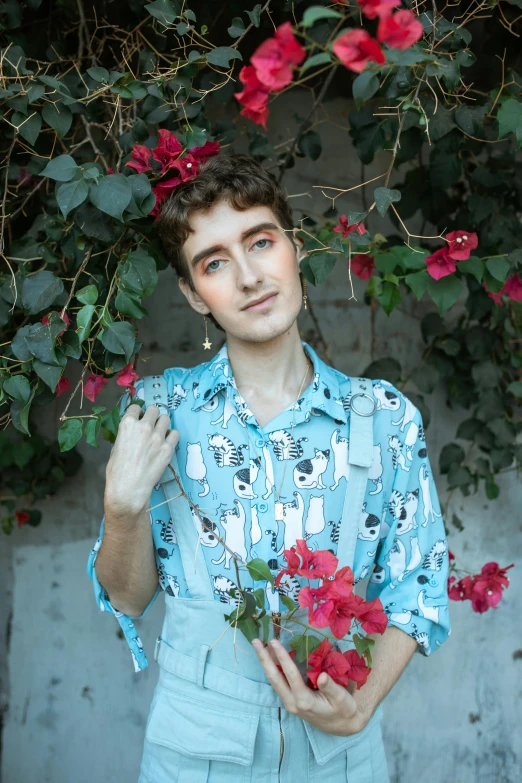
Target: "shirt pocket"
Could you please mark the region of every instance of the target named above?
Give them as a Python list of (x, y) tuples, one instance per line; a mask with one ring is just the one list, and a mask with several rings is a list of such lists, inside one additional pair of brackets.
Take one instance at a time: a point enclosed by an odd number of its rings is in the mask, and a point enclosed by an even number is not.
[(250, 783), (255, 742), (259, 721), (257, 714), (213, 708), (202, 702), (188, 698), (160, 685), (158, 697), (153, 706), (147, 727), (145, 739), (150, 752), (154, 755), (154, 781), (160, 783), (207, 783), (212, 765), (212, 780), (234, 783)]

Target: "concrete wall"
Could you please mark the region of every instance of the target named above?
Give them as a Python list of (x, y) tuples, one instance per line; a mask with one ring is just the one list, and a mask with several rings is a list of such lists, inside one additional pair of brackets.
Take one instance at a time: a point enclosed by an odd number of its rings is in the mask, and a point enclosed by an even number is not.
[[(3, 707), (2, 783), (125, 783), (137, 780), (146, 720), (158, 667), (153, 659), (154, 641), (161, 629), (164, 607), (162, 594), (144, 619), (136, 623), (151, 665), (143, 672), (134, 674), (130, 653), (115, 618), (98, 611), (84, 567), (101, 522), (105, 466), (111, 445), (103, 442), (97, 450), (81, 442), (84, 467), (59, 495), (39, 504), (44, 516), (40, 529), (23, 528), (1, 542), (0, 554), (0, 703)], [(513, 783), (522, 779), (521, 695), (522, 645), (519, 620), (522, 612), (520, 480), (513, 472), (500, 476), (501, 498), (491, 503), (481, 494), (466, 499), (455, 493), (445, 520), (448, 527), (454, 510), (466, 526), (462, 533), (450, 531), (449, 545), (461, 564), (472, 572), (489, 560), (518, 565), (509, 572), (511, 583), (499, 608), (479, 617), (468, 604), (451, 603), (452, 636), (430, 659), (417, 654), (384, 702), (383, 730), (392, 782)], [(392, 355), (400, 360), (407, 373), (417, 364), (423, 347), (418, 336), (418, 320), (431, 305), (408, 300), (388, 318), (378, 309), (372, 329), (371, 313), (363, 301), (364, 283), (354, 278), (357, 301), (347, 301), (350, 293), (346, 267), (340, 266), (321, 288), (307, 287), (334, 365), (346, 374), (359, 375), (370, 360)], [(169, 365), (194, 365), (208, 358), (201, 346), (204, 322), (184, 302), (171, 269), (162, 273), (156, 291), (145, 303), (151, 318), (140, 323), (140, 338), (143, 342), (138, 371), (143, 374), (160, 372)], [(331, 101), (327, 112), (336, 126), (321, 125), (325, 148), (318, 164), (300, 160), (284, 179), (290, 194), (310, 193), (292, 198), (292, 206), (320, 216), (329, 205), (314, 184), (351, 188), (360, 181), (360, 164), (351, 151), (346, 126), (346, 101)], [(432, 421), (426, 434), (433, 469), (437, 471), (439, 449), (454, 436), (456, 423), (467, 414), (461, 409), (449, 410), (441, 393), (431, 399)], [(269, 123), (274, 145), (292, 137), (289, 119), (294, 110), (304, 116), (310, 101), (307, 93), (285, 95), (284, 117), (274, 108)], [(62, 397), (40, 414), (39, 427), (49, 438), (55, 438), (64, 401)], [(303, 311), (299, 318), (302, 337), (320, 350), (311, 316)], [(354, 191), (337, 203), (341, 212), (361, 207), (360, 192)], [(389, 153), (383, 153), (365, 172), (366, 179), (386, 171)], [(96, 401), (111, 406), (120, 394), (112, 382)], [(387, 234), (392, 227), (373, 213), (369, 229)], [(222, 334), (209, 324), (214, 351), (222, 344)], [(445, 478), (436, 477), (441, 503), (446, 502)], [(67, 372), (73, 387), (79, 375), (77, 367)], [(233, 150), (247, 150), (241, 138)], [(419, 224), (410, 224), (410, 232), (419, 233)]]

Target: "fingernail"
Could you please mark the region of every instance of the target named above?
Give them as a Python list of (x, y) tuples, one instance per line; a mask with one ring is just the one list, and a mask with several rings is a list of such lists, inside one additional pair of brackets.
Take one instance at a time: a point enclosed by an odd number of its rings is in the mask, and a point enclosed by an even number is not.
[(255, 649), (260, 649), (262, 645), (260, 639), (257, 638), (252, 640), (252, 645), (253, 645)]

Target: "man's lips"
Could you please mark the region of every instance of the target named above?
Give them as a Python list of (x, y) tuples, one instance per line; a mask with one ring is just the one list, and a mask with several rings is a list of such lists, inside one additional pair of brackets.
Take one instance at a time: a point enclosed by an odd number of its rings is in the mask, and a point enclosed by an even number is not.
[(274, 294), (269, 295), (263, 299), (242, 309), (245, 311), (255, 311), (263, 309), (272, 305), (275, 300), (277, 293), (272, 293)]

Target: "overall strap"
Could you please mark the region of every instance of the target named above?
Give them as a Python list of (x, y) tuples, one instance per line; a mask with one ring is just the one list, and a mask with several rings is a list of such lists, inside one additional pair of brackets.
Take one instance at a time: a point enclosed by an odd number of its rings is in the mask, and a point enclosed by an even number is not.
[[(188, 500), (180, 494), (180, 488), (171, 470), (167, 466), (159, 482), (163, 487), (181, 556), (186, 581), (191, 597), (198, 599), (213, 599), (213, 589), (201, 545), (199, 541), (199, 531), (196, 525), (196, 519), (192, 512)], [(149, 405), (158, 405), (162, 414), (162, 406), (170, 416), (170, 409), (168, 405), (167, 384), (164, 375), (144, 376), (144, 390), (145, 408)], [(181, 482), (181, 475), (175, 449), (170, 462)]]
[(369, 469), (373, 460), (373, 415), (377, 407), (377, 403), (374, 397), (371, 379), (350, 377), (351, 387), (349, 429), (349, 456), (348, 460), (350, 467), (341, 519), (337, 553), (340, 568), (348, 565), (353, 569), (354, 556), (359, 524), (366, 488)]

